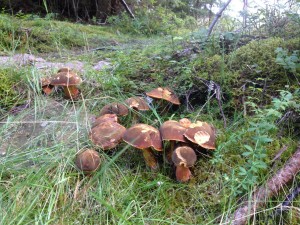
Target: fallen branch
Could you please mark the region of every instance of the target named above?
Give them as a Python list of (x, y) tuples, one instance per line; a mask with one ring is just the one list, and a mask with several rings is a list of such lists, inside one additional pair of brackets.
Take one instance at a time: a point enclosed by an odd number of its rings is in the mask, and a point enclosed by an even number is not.
[(233, 216), (229, 217), (228, 221), (226, 221), (226, 224), (238, 225), (242, 225), (246, 224), (249, 219), (254, 215), (258, 208), (264, 206), (266, 203), (266, 199), (267, 199), (275, 195), (279, 192), (281, 188), (291, 181), (300, 170), (300, 145), (298, 148), (289, 160), (285, 163), (284, 167), (277, 172), (274, 176), (267, 180), (266, 185), (260, 187), (253, 193), (250, 201), (246, 201), (234, 212)]

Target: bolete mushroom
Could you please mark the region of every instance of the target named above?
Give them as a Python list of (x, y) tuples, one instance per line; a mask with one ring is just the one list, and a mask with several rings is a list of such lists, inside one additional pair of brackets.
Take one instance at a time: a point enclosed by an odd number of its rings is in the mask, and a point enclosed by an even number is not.
[(199, 121), (195, 122), (197, 123), (192, 123), (183, 135), (190, 141), (204, 148), (213, 150), (216, 148), (215, 143), (216, 134), (215, 133), (215, 128), (209, 124), (205, 122)]
[(94, 127), (102, 123), (107, 122), (118, 122), (118, 118), (116, 114), (105, 114), (96, 118), (92, 125), (92, 127)]
[(50, 78), (44, 77), (40, 79), (41, 87), (42, 87), (42, 91), (45, 95), (49, 95), (52, 91), (54, 87), (55, 86), (51, 85), (51, 81)]
[(78, 88), (77, 87), (82, 81), (82, 80), (77, 74), (73, 72), (68, 68), (61, 68), (56, 75), (52, 77), (51, 82), (50, 84), (56, 86), (62, 86), (64, 89), (64, 91), (66, 98), (71, 99), (75, 99), (79, 96), (80, 92)]
[(177, 147), (172, 154), (172, 159), (176, 167), (176, 177), (177, 181), (182, 182), (186, 182), (190, 179), (192, 175), (190, 170), (189, 167), (192, 167), (195, 163), (197, 159), (197, 157), (194, 150), (190, 147), (186, 146), (180, 146), (182, 147)]
[(101, 163), (101, 159), (98, 152), (92, 149), (86, 149), (84, 150), (79, 152), (76, 157), (75, 162), (76, 167), (85, 173), (90, 173), (96, 171), (99, 167)]
[(118, 116), (124, 116), (128, 115), (129, 111), (125, 104), (114, 102), (109, 104), (108, 104), (103, 107), (100, 111), (100, 116), (104, 115), (105, 114), (116, 114)]
[(154, 154), (151, 149), (157, 150), (158, 151), (162, 151), (162, 143), (161, 136), (159, 130), (149, 125), (145, 124), (136, 124), (131, 127), (127, 129), (123, 136), (123, 140), (127, 143), (138, 149), (141, 149), (146, 163), (152, 170), (156, 170), (160, 167), (159, 166), (158, 162)]
[(175, 93), (174, 92), (174, 91), (167, 87), (159, 87), (157, 88), (152, 90), (148, 92), (146, 92), (146, 95), (152, 98), (159, 99), (163, 99), (172, 103), (176, 105), (180, 105), (180, 103), (179, 99)]
[(174, 150), (175, 145), (176, 141), (181, 142), (185, 142), (188, 140), (184, 137), (184, 133), (185, 133), (187, 128), (182, 125), (181, 123), (174, 120), (168, 120), (170, 121), (166, 121), (161, 125), (160, 130), (160, 131), (162, 138), (163, 141), (169, 141), (170, 143), (170, 149), (169, 147), (166, 151), (166, 157), (168, 162), (171, 163), (172, 163), (172, 161), (171, 157)]
[(118, 143), (122, 141), (122, 139), (123, 135), (126, 130), (126, 128), (118, 123), (117, 122), (105, 121), (107, 122), (103, 122), (92, 128), (89, 134), (89, 136), (92, 142), (104, 150), (106, 150), (114, 148), (118, 145)]
[[(131, 97), (127, 99), (126, 98), (125, 103), (128, 107), (133, 109), (137, 111), (145, 111), (150, 110), (150, 108), (145, 100), (141, 97)], [(133, 116), (133, 124), (137, 123), (138, 119), (137, 117), (137, 113), (134, 113)]]

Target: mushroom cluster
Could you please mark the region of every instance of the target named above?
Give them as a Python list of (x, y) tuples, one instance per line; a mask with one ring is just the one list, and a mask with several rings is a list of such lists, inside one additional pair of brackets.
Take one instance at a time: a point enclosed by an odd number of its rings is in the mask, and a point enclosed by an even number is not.
[(68, 67), (64, 67), (64, 68), (59, 69), (57, 73), (50, 78), (41, 78), (41, 84), (42, 90), (44, 94), (49, 95), (52, 91), (55, 86), (59, 86), (63, 87), (65, 95), (65, 98), (74, 100), (78, 98), (80, 93), (80, 90), (76, 87), (82, 83), (82, 79), (78, 76), (78, 74), (73, 71), (69, 68)]
[[(159, 162), (158, 157), (163, 157), (162, 151), (165, 150), (165, 157), (168, 163), (176, 166), (176, 179), (181, 182), (186, 182), (191, 178), (192, 174), (189, 168), (194, 166), (197, 158), (194, 148), (215, 149), (215, 128), (208, 123), (200, 121), (192, 122), (186, 118), (180, 119), (179, 121), (171, 120), (165, 121), (158, 129), (148, 124), (138, 123), (137, 113), (151, 109), (146, 101), (141, 97), (130, 97), (122, 103), (115, 102), (105, 105), (100, 111), (100, 115), (96, 119), (92, 126), (89, 136), (94, 145), (104, 150), (115, 148), (118, 144), (122, 141), (135, 148), (141, 150), (146, 164), (151, 170), (156, 171), (159, 167)], [(179, 99), (171, 89), (167, 88), (157, 88), (145, 94), (148, 96), (165, 100), (175, 104), (180, 104)], [(133, 111), (133, 125), (127, 129), (118, 123), (118, 117), (127, 116), (131, 108)], [(164, 142), (169, 144), (167, 148), (163, 148)]]
[[(199, 121), (193, 122), (186, 118), (180, 119), (179, 121), (173, 120), (164, 121), (159, 128), (146, 124), (140, 123), (140, 115), (145, 111), (151, 110), (148, 103), (143, 97), (130, 97), (122, 103), (118, 102), (113, 102), (106, 105), (101, 109), (98, 117), (94, 120), (89, 133), (89, 138), (95, 147), (95, 149), (90, 148), (82, 150), (76, 155), (75, 164), (79, 170), (86, 174), (90, 174), (98, 169), (101, 163), (101, 158), (97, 149), (107, 150), (116, 148), (120, 142), (124, 142), (141, 151), (147, 166), (154, 171), (159, 169), (159, 162), (158, 157), (165, 158), (169, 164), (174, 166), (177, 181), (182, 182), (188, 182), (192, 176), (190, 168), (195, 165), (197, 158), (195, 148), (201, 148), (213, 150), (216, 148), (215, 143), (216, 136), (214, 127), (206, 122)], [(43, 91), (46, 95), (50, 94), (55, 86), (62, 86), (67, 99), (73, 100), (78, 98), (80, 91), (77, 86), (82, 82), (81, 78), (69, 68), (62, 68), (51, 78), (42, 78), (40, 82)], [(168, 102), (168, 104), (180, 105), (180, 102), (174, 91), (167, 87), (159, 87), (146, 93), (147, 96), (156, 99), (160, 99), (158, 104), (166, 104), (163, 102)], [(133, 113), (133, 119), (131, 127), (126, 128), (119, 123), (119, 117), (127, 116), (130, 112)]]

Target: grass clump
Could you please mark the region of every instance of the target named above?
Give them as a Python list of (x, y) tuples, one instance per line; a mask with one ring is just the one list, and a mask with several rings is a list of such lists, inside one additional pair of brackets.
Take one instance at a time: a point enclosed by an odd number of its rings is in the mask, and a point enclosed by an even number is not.
[(23, 71), (17, 71), (13, 69), (9, 68), (5, 69), (6, 68), (2, 68), (1, 70), (0, 68), (0, 77), (1, 81), (0, 86), (0, 103), (1, 113), (3, 113), (7, 110), (8, 110), (13, 106), (23, 103), (27, 93), (24, 90), (26, 89), (26, 85), (24, 83), (24, 76)]
[(68, 22), (63, 22), (51, 20), (47, 20), (37, 17), (31, 17), (17, 18), (4, 14), (0, 14), (0, 37), (1, 47), (0, 51), (4, 52), (15, 51), (37, 52), (41, 53), (66, 50), (75, 49), (82, 47), (91, 48), (105, 46), (110, 46), (113, 40), (113, 39), (119, 41), (119, 37), (110, 30), (111, 29), (106, 27), (92, 26), (94, 25), (87, 26), (79, 24), (75, 24)]

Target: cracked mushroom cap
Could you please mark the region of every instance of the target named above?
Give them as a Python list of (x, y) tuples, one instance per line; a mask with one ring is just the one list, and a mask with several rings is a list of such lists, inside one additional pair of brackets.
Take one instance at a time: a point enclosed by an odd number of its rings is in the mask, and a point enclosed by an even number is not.
[[(63, 70), (64, 71), (58, 73), (52, 77), (51, 81), (51, 85), (64, 86), (69, 86), (78, 85), (82, 83), (82, 79), (75, 73), (70, 70), (64, 70), (66, 68), (62, 68)], [(60, 71), (62, 69), (58, 70)]]
[(183, 118), (179, 120), (179, 122), (183, 127), (188, 128), (189, 128), (189, 127), (192, 123), (189, 119), (185, 118)]
[(101, 159), (99, 155), (99, 153), (92, 149), (86, 149), (86, 150), (79, 152), (76, 157), (75, 162), (77, 168), (84, 172), (88, 172), (86, 173), (92, 172), (98, 169), (101, 163)]
[(168, 101), (176, 105), (180, 105), (180, 103), (179, 99), (174, 92), (174, 91), (167, 87), (159, 87), (155, 89), (154, 89), (151, 91), (146, 93), (146, 95), (152, 98), (161, 99), (167, 100)]
[(94, 127), (102, 123), (107, 122), (118, 122), (118, 118), (116, 114), (104, 114), (104, 115), (97, 117), (93, 123), (92, 127)]
[(124, 116), (128, 115), (129, 111), (125, 104), (114, 102), (109, 104), (108, 104), (103, 107), (100, 111), (100, 116), (104, 115), (105, 114), (116, 114), (118, 116)]
[(216, 148), (215, 143), (216, 134), (215, 133), (215, 128), (209, 124), (205, 122), (197, 121), (196, 123), (192, 123), (188, 129), (186, 131), (184, 135), (187, 139), (196, 144), (197, 144), (202, 147), (208, 149), (212, 149), (212, 150)]
[(183, 166), (187, 168), (190, 167), (192, 167), (195, 163), (197, 159), (197, 157), (194, 150), (190, 147), (186, 146), (181, 146), (183, 147), (177, 147), (172, 154), (172, 161), (174, 162), (175, 166)]
[(129, 105), (127, 106), (129, 107), (139, 111), (146, 111), (150, 109), (146, 101), (141, 97), (131, 97), (126, 100), (125, 99), (125, 104)]
[(162, 140), (175, 141), (186, 142), (186, 138), (184, 137), (184, 133), (185, 133), (187, 128), (183, 126), (178, 122), (174, 120), (168, 120), (170, 121), (166, 121), (161, 125), (160, 129), (161, 137), (162, 135)]
[(123, 135), (126, 130), (126, 128), (118, 123), (114, 122), (107, 121), (102, 123), (98, 125), (93, 127), (90, 132), (89, 136), (91, 140), (95, 145), (99, 146), (104, 150), (112, 149), (113, 148), (117, 146), (120, 141), (121, 143)]
[(163, 146), (162, 145), (162, 141), (161, 136), (159, 130), (149, 125), (145, 124), (136, 124), (134, 125), (128, 129), (126, 131), (123, 136), (123, 140), (134, 147), (140, 149), (146, 149), (151, 147), (156, 150), (158, 151), (162, 151)]

